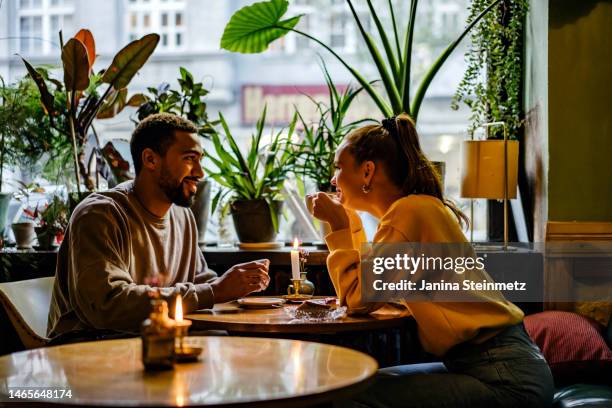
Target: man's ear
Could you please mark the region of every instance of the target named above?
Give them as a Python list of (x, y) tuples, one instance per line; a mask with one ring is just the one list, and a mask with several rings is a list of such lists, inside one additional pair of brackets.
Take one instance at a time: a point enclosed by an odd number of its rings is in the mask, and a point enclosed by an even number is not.
[(376, 170), (376, 166), (374, 162), (372, 161), (365, 161), (362, 165), (362, 172), (364, 179), (364, 184), (369, 186), (371, 182)]
[(146, 168), (151, 171), (155, 171), (159, 166), (161, 162), (161, 157), (155, 152), (149, 148), (145, 148), (142, 153), (142, 158), (143, 168)]

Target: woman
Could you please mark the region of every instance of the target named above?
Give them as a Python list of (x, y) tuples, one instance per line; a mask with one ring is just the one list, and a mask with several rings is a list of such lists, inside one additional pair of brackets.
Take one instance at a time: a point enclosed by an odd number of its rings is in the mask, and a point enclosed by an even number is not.
[[(471, 302), (402, 302), (416, 320), (420, 340), (425, 350), (441, 358), (442, 363), (418, 364), (381, 370), (374, 385), (351, 403), (355, 406), (388, 407), (430, 406), (435, 407), (545, 407), (551, 404), (553, 388), (551, 373), (544, 358), (525, 332), (522, 322), (523, 312), (505, 299), (491, 300), (473, 291)], [(385, 304), (369, 304), (363, 301), (360, 282), (361, 262), (356, 235), (360, 234), (360, 226), (348, 215), (354, 210), (367, 211), (380, 220), (373, 242), (409, 242), (466, 243), (460, 226), (468, 221), (458, 208), (444, 198), (440, 181), (431, 163), (422, 153), (413, 120), (406, 113), (383, 121), (381, 125), (367, 125), (350, 133), (335, 154), (336, 172), (331, 182), (337, 189), (336, 200), (321, 192), (313, 198), (313, 215), (330, 224), (332, 232), (325, 237), (330, 253), (327, 264), (331, 279), (342, 304), (348, 306), (350, 312), (363, 313), (374, 311)]]

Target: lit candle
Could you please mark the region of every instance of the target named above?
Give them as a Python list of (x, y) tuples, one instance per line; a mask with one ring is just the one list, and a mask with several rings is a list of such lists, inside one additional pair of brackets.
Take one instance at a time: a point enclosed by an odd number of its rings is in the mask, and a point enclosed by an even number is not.
[(175, 324), (176, 336), (179, 341), (179, 347), (177, 352), (183, 352), (183, 340), (186, 334), (188, 329), (192, 323), (190, 320), (183, 319), (182, 298), (180, 294), (177, 294), (175, 305)]
[(178, 294), (176, 299), (175, 306), (175, 320), (177, 323), (183, 321), (183, 319), (182, 298), (180, 294)]
[(297, 238), (294, 238), (293, 250), (291, 250), (291, 261), (292, 275), (292, 279), (300, 279), (300, 275), (299, 254), (299, 243)]

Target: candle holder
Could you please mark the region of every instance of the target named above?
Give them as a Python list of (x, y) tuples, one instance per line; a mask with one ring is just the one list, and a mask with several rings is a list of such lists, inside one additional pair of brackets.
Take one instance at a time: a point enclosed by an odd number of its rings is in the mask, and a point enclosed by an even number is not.
[(175, 358), (177, 363), (190, 362), (197, 361), (203, 349), (199, 347), (185, 346), (184, 343), (184, 339), (186, 336), (189, 328), (193, 323), (189, 320), (175, 321)]
[(302, 299), (304, 298), (304, 294), (302, 294), (302, 285), (304, 281), (304, 279), (291, 279), (292, 283), (288, 288), (288, 295), (285, 297), (290, 300), (295, 300)]

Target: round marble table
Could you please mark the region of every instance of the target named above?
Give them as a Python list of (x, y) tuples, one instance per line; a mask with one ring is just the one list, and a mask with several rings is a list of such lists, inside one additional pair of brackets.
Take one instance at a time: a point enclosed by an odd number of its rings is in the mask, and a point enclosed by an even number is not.
[(199, 362), (178, 364), (173, 371), (157, 372), (145, 372), (141, 360), (141, 339), (113, 340), (74, 344), (29, 350), (0, 357), (0, 401), (18, 402), (8, 396), (22, 390), (55, 391), (55, 395), (64, 394), (64, 398), (39, 398), (34, 401), (52, 404), (90, 406), (241, 406), (245, 405), (268, 406), (303, 406), (349, 396), (364, 388), (377, 369), (376, 361), (363, 353), (340, 347), (303, 341), (259, 338), (209, 337), (188, 337), (185, 343), (205, 348)]

